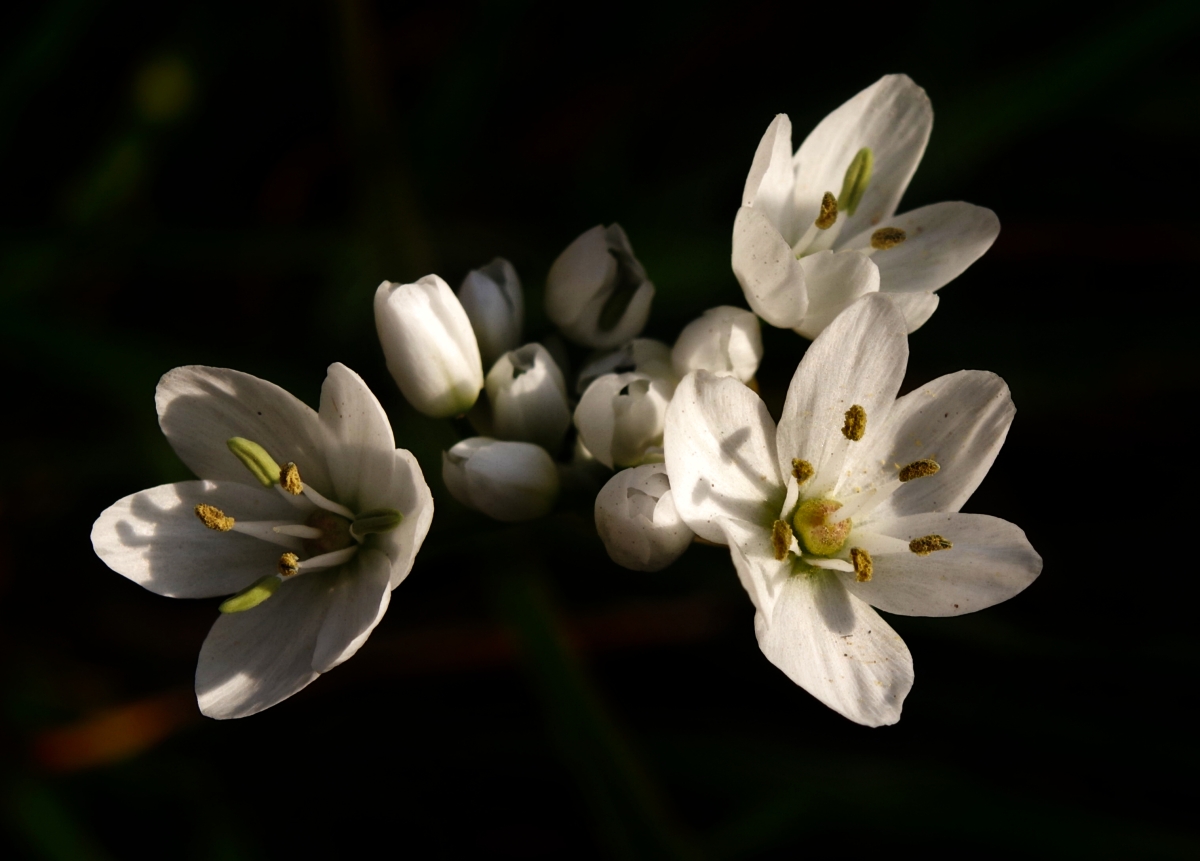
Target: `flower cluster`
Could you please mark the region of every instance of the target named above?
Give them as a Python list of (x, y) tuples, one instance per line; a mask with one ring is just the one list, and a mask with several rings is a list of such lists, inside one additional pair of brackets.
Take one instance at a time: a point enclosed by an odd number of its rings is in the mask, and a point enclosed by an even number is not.
[[(545, 275), (545, 311), (558, 332), (525, 342), (525, 295), (516, 269), (502, 257), (466, 275), (457, 293), (438, 275), (377, 287), (374, 319), (387, 366), (408, 403), (423, 414), (475, 430), (442, 453), (442, 481), (456, 501), (499, 522), (537, 519), (583, 494), (611, 560), (631, 570), (654, 572), (673, 564), (696, 541), (726, 546), (754, 609), (760, 649), (787, 676), (842, 715), (867, 726), (894, 723), (913, 681), (912, 660), (903, 642), (878, 613), (942, 616), (976, 611), (1016, 595), (1037, 577), (1042, 563), (1018, 527), (990, 516), (959, 513), (998, 455), (1015, 411), (1005, 383), (990, 372), (959, 371), (897, 398), (907, 364), (909, 335), (938, 307), (937, 291), (987, 251), (1000, 230), (992, 211), (959, 201), (895, 212), (928, 142), (933, 114), (924, 92), (904, 75), (884, 77), (826, 117), (793, 153), (789, 118), (776, 116), (756, 150), (733, 226), (730, 264), (750, 309), (716, 306), (684, 327), (672, 344), (643, 337), (656, 288), (620, 225), (595, 226), (565, 248)], [(199, 479), (138, 492), (105, 510), (92, 531), (95, 550), (112, 569), (160, 594), (183, 597), (228, 596), (201, 653), (196, 682), (201, 710), (215, 717), (245, 716), (277, 703), (356, 652), (380, 620), (392, 591), (408, 573), (432, 519), (432, 496), (412, 455), (396, 447), (386, 415), (356, 374), (333, 364), (316, 413), (270, 383), (233, 371), (194, 367), (172, 370), (160, 383), (157, 401), (162, 430)], [(813, 340), (794, 374), (778, 424), (758, 397), (755, 379), (764, 354), (759, 319)]]

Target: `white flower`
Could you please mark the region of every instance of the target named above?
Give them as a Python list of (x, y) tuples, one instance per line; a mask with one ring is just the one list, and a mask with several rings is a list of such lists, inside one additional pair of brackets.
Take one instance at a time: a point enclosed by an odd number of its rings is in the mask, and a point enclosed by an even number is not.
[(936, 203), (897, 216), (894, 212), (925, 150), (932, 125), (932, 109), (925, 92), (904, 75), (887, 75), (827, 116), (792, 154), (790, 120), (780, 113), (770, 125), (754, 157), (733, 231), (732, 266), (752, 309), (772, 325), (792, 329), (812, 339), (860, 295), (883, 290), (903, 312), (909, 333), (922, 326), (939, 304), (934, 291), (957, 277), (991, 246), (999, 232), (999, 222), (992, 211), (963, 202)]
[(535, 342), (506, 353), (497, 361), (487, 375), (486, 386), (492, 413), (493, 432), (497, 438), (536, 443), (551, 452), (557, 452), (572, 418), (563, 375), (546, 348)]
[(323, 384), (319, 414), (276, 385), (237, 371), (193, 366), (174, 369), (161, 379), (156, 395), (160, 424), (174, 450), (201, 480), (163, 485), (125, 497), (102, 513), (92, 529), (93, 548), (103, 561), (120, 574), (163, 596), (202, 598), (240, 593), (227, 601), (200, 651), (195, 688), (202, 713), (217, 718), (244, 717), (279, 703), (353, 655), (361, 647), (388, 607), (391, 591), (407, 576), (434, 515), (432, 497), (416, 461), (408, 451), (396, 448), (389, 421), (377, 400), (353, 371), (335, 363)]
[(584, 446), (596, 459), (610, 468), (634, 466), (647, 462), (660, 461), (663, 429), (667, 406), (675, 388), (669, 382), (636, 372), (608, 374), (595, 379), (584, 393), (574, 413), (574, 422)]
[(601, 353), (590, 360), (580, 372), (576, 389), (581, 395), (598, 377), (611, 373), (637, 372), (668, 382), (672, 390), (679, 380), (672, 363), (671, 347), (664, 343), (653, 339), (635, 338), (610, 351)]
[(633, 570), (653, 572), (665, 568), (681, 556), (692, 543), (694, 534), (681, 519), (675, 506), (665, 466), (661, 463), (644, 465), (620, 471), (608, 481), (597, 496), (594, 509), (597, 530), (611, 558), (620, 565)]
[(677, 339), (671, 353), (674, 370), (680, 378), (692, 371), (706, 370), (716, 374), (734, 376), (743, 383), (748, 382), (755, 376), (763, 355), (760, 325), (756, 315), (743, 309), (729, 306), (719, 306), (705, 311), (703, 315), (686, 326)]
[(525, 442), (499, 441), (485, 437), (474, 437), (459, 442), (443, 455), (443, 479), (451, 494), (461, 503), (499, 521), (515, 522), (533, 519), (549, 513), (559, 492), (560, 483), (557, 466), (543, 447)]
[(644, 327), (649, 314), (654, 288), (633, 253), (627, 237), (618, 224), (607, 227), (597, 226), (585, 232), (569, 245), (552, 264), (546, 283), (546, 308), (549, 318), (569, 338), (582, 345), (597, 348), (613, 347), (638, 335)]
[(755, 628), (761, 650), (783, 672), (831, 708), (861, 724), (894, 724), (913, 681), (912, 659), (902, 640), (871, 607), (902, 615), (951, 616), (978, 610), (1012, 597), (1036, 578), (1042, 563), (1018, 527), (987, 515), (957, 513), (989, 470), (1005, 438), (1015, 411), (1004, 381), (990, 373), (968, 370), (945, 376), (896, 399), (909, 354), (903, 317), (884, 296), (867, 296), (842, 314), (808, 349), (792, 381), (777, 429), (759, 397), (736, 381), (697, 371), (683, 379), (667, 413), (665, 455), (676, 507), (686, 523), (702, 538), (728, 545), (740, 579), (756, 608)]
[(484, 384), (480, 353), (470, 321), (458, 299), (438, 275), (428, 275), (413, 284), (396, 284), (384, 281), (377, 290), (374, 303), (377, 330), (389, 370), (407, 400), (420, 412), (438, 418), (463, 414), (474, 404)]
[(521, 341), (524, 313), (524, 300), (520, 281), (512, 264), (502, 258), (496, 258), (486, 266), (468, 273), (458, 291), (458, 297), (475, 333), (484, 368), (490, 367), (502, 354), (519, 346)]

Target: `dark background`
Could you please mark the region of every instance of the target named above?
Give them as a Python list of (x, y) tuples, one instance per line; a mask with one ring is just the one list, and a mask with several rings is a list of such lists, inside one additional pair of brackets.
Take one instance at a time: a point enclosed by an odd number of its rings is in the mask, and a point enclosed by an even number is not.
[[(609, 3), (573, 10), (555, 3), (54, 2), (5, 4), (0, 14), (0, 352), (6, 371), (0, 509), (0, 811), (16, 858), (280, 859), (327, 855), (766, 858), (920, 850), (931, 855), (1190, 858), (1200, 854), (1194, 811), (1197, 564), (1190, 558), (1192, 401), (1199, 387), (1194, 346), (1200, 6), (1188, 3), (1092, 3), (1083, 17), (1052, 3), (963, 4)], [(937, 114), (931, 144), (901, 208), (958, 198), (994, 208), (1004, 227), (994, 250), (943, 291), (940, 311), (913, 337), (908, 386), (966, 367), (998, 371), (1010, 384), (1019, 412), (1003, 454), (967, 508), (1018, 522), (1045, 559), (1043, 576), (1012, 602), (961, 619), (890, 619), (914, 653), (918, 678), (898, 726), (869, 731), (838, 716), (793, 685), (757, 652), (750, 608), (723, 549), (695, 546), (667, 572), (639, 575), (609, 563), (584, 507), (509, 531), (461, 509), (440, 485), (440, 452), (455, 435), (407, 408), (384, 368), (370, 313), (376, 284), (438, 272), (456, 287), (468, 269), (507, 255), (526, 281), (530, 337), (545, 332), (541, 283), (556, 253), (590, 225), (620, 221), (658, 288), (649, 334), (670, 340), (708, 305), (745, 303), (728, 267), (731, 224), (755, 146), (775, 112), (789, 112), (799, 140), (826, 113), (885, 73), (905, 71), (928, 91)], [(439, 504), (433, 531), (382, 624), (355, 659), (265, 714), (229, 723), (199, 717), (191, 690), (194, 662), (218, 602), (161, 599), (110, 571), (90, 551), (89, 526), (103, 508), (134, 490), (189, 477), (158, 431), (152, 399), (157, 377), (179, 363), (231, 366), (276, 382), (313, 404), (331, 361), (359, 370), (390, 411), (399, 443), (418, 454)], [(806, 342), (789, 332), (767, 331), (762, 395), (775, 411)]]

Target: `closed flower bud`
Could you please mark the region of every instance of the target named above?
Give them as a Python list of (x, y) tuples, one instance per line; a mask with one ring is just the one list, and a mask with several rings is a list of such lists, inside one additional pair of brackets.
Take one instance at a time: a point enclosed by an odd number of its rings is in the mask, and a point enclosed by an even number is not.
[(474, 437), (462, 441), (443, 454), (443, 479), (451, 494), (461, 503), (499, 521), (514, 522), (529, 520), (545, 515), (550, 511), (559, 492), (558, 468), (545, 449), (531, 443), (504, 441), (483, 437)]
[(520, 346), (524, 313), (524, 301), (520, 281), (512, 264), (502, 258), (497, 258), (489, 264), (468, 273), (458, 292), (458, 297), (475, 333), (484, 367), (488, 368), (504, 353)]
[(640, 571), (657, 571), (665, 568), (681, 556), (692, 542), (695, 533), (681, 520), (675, 506), (665, 464), (647, 464), (619, 472), (610, 479), (597, 496), (595, 504), (595, 519), (598, 532), (612, 560), (623, 567)]
[(706, 370), (719, 376), (732, 376), (744, 383), (749, 382), (756, 374), (763, 352), (760, 325), (757, 316), (749, 311), (730, 306), (720, 306), (706, 310), (703, 315), (686, 326), (678, 338), (672, 351), (674, 370), (681, 378), (691, 371)]
[(654, 288), (641, 265), (634, 256), (625, 233), (616, 223), (607, 228), (597, 226), (581, 235), (564, 250), (551, 267), (546, 284), (546, 308), (549, 318), (569, 338), (583, 345), (595, 348), (613, 347), (636, 336), (645, 326), (654, 292)]
[(407, 400), (420, 412), (433, 417), (448, 417), (463, 413), (474, 404), (484, 383), (479, 349), (467, 315), (449, 286), (437, 275), (429, 275), (412, 284), (382, 283), (375, 294), (376, 326), (389, 370)]
[(576, 390), (582, 394), (595, 379), (606, 374), (634, 372), (642, 373), (654, 378), (666, 380), (674, 387), (681, 378), (675, 374), (672, 363), (671, 347), (655, 339), (636, 338), (610, 351), (602, 353), (589, 361), (580, 372)]
[(493, 366), (485, 379), (492, 414), (493, 432), (497, 438), (536, 443), (551, 452), (557, 452), (571, 420), (563, 374), (546, 348), (535, 342), (506, 353)]
[(585, 392), (575, 411), (574, 421), (583, 443), (596, 459), (610, 468), (633, 466), (662, 459), (662, 438), (666, 408), (670, 402), (674, 387), (667, 382), (638, 373), (607, 374), (594, 381)]

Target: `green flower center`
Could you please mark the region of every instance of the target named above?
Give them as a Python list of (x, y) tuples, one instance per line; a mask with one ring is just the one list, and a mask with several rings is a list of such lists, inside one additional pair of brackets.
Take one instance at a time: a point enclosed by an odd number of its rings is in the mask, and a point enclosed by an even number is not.
[(853, 526), (850, 517), (834, 522), (830, 516), (842, 507), (842, 503), (832, 499), (811, 499), (801, 503), (793, 518), (793, 527), (802, 548), (809, 553), (818, 556), (832, 556), (841, 550)]

